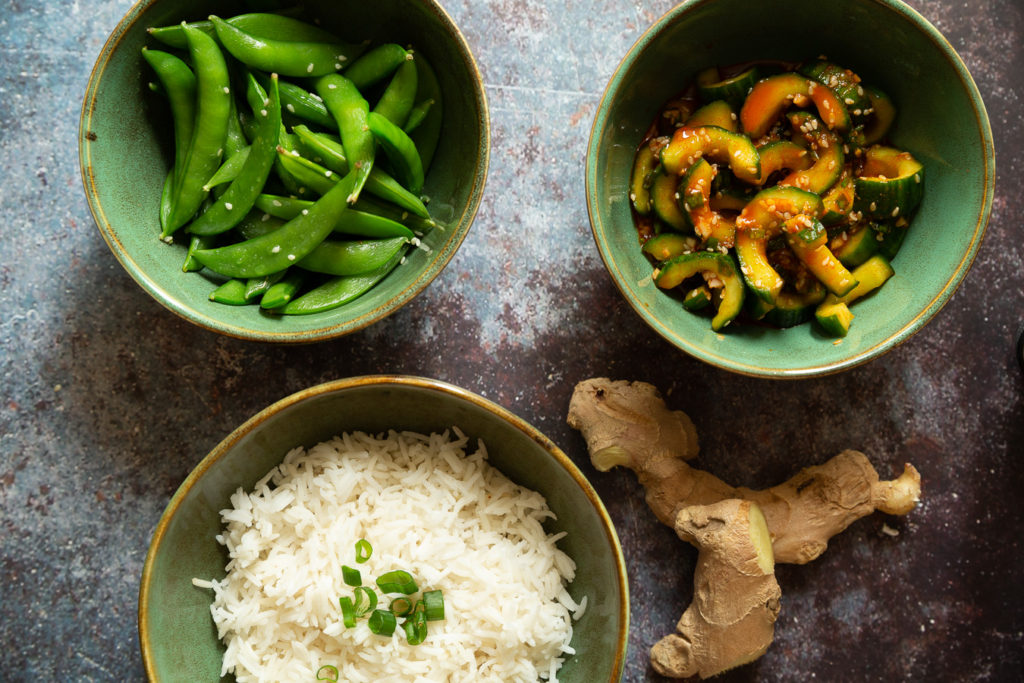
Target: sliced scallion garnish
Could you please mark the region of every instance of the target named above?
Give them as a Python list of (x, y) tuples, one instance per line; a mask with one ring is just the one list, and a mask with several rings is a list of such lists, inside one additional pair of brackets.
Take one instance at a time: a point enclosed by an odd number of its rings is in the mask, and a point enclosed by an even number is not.
[[(339, 680), (339, 671), (337, 667), (332, 665), (323, 665), (316, 671), (316, 681), (327, 681), (335, 683)], [(328, 677), (332, 675), (334, 677)]]
[(433, 590), (423, 592), (422, 597), (422, 603), (424, 606), (425, 616), (427, 621), (443, 620), (445, 618), (443, 594), (441, 590)]
[(425, 640), (427, 633), (427, 625), (425, 611), (422, 607), (422, 601), (419, 601), (411, 614), (403, 624), (403, 628), (406, 634), (407, 640), (410, 645), (417, 645), (421, 643)]
[(393, 633), (397, 623), (395, 615), (391, 611), (378, 609), (373, 611), (368, 621), (368, 626), (372, 633), (389, 638)]
[(413, 609), (413, 604), (407, 597), (396, 597), (390, 604), (390, 611), (398, 617), (404, 617), (411, 613)]
[(356, 563), (364, 563), (371, 557), (373, 548), (371, 544), (366, 539), (361, 539), (355, 543)]
[(350, 598), (344, 596), (339, 598), (339, 601), (342, 612), (343, 622), (346, 628), (354, 628), (356, 625), (356, 617), (355, 608), (353, 602)]
[(351, 586), (361, 586), (362, 584), (360, 570), (344, 565), (342, 567), (342, 574), (345, 584)]
[(364, 586), (357, 586), (354, 591), (354, 609), (356, 617), (361, 617), (372, 611), (376, 608), (378, 601), (377, 595), (371, 588)]
[(408, 595), (417, 592), (418, 588), (411, 575), (406, 570), (394, 570), (385, 573), (376, 580), (377, 584), (384, 593), (400, 593)]

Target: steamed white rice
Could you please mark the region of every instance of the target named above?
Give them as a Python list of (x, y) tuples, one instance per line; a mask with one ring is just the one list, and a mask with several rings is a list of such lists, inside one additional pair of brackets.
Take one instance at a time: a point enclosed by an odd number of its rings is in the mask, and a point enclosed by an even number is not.
[[(581, 616), (587, 599), (574, 600), (566, 590), (575, 573), (575, 562), (555, 546), (564, 533), (548, 535), (540, 524), (553, 515), (542, 495), (516, 485), (488, 464), (484, 445), (467, 455), (467, 437), (457, 430), (429, 436), (405, 432), (374, 436), (361, 433), (346, 434), (306, 450), (295, 449), (248, 493), (239, 489), (231, 498), (232, 509), (221, 511), (226, 530), (217, 539), (230, 552), (226, 579), (195, 584), (214, 589), (212, 615), (226, 648), (222, 673), (233, 672), (239, 681), (314, 681), (321, 665), (337, 666), (340, 680), (354, 683), (396, 681), (557, 681), (556, 672), (565, 657), (571, 655), (572, 619)], [(442, 589), (447, 618), (430, 623), (424, 643), (410, 647), (400, 625), (389, 639), (371, 633), (364, 617), (355, 628), (344, 628), (337, 598), (353, 592), (342, 580), (342, 564), (360, 568), (365, 586), (390, 569), (407, 569), (423, 590)], [(356, 565), (354, 544), (363, 537), (373, 545), (371, 559)]]

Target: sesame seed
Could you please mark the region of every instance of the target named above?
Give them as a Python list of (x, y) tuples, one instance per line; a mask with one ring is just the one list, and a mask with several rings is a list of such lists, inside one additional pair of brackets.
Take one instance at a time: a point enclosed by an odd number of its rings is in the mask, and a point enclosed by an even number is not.
[(230, 93), (230, 89), (228, 86), (224, 86), (223, 88), (223, 92), (226, 94), (228, 94)]
[(260, 114), (262, 115), (260, 116), (267, 117), (268, 115), (268, 111), (265, 109), (261, 109)]
[(293, 254), (288, 254), (287, 257), (289, 261), (294, 261), (296, 258), (297, 257)]
[(307, 73), (312, 73), (314, 69), (314, 65), (315, 64), (311, 63), (307, 66)]
[(899, 215), (900, 207), (897, 206), (893, 211), (892, 210), (891, 216), (895, 218)]
[(844, 99), (845, 104), (850, 105), (851, 105), (855, 104), (855, 100), (852, 98), (850, 98), (849, 97)]
[(869, 206), (869, 210), (873, 212), (877, 210), (877, 206), (876, 202), (871, 202)]
[(287, 102), (286, 107), (286, 108), (289, 112), (294, 114), (295, 112), (295, 108), (293, 104)]
[(336, 84), (332, 83), (329, 83), (327, 88), (332, 90), (337, 88)]
[(269, 220), (270, 216), (269, 214), (265, 213), (264, 213), (261, 218), (261, 221), (265, 221)]
[(230, 202), (226, 202), (224, 206), (229, 211), (233, 209), (233, 206)]
[(273, 205), (277, 207), (281, 207), (282, 206), (282, 202), (279, 200), (276, 199), (272, 201)]
[(309, 214), (309, 210), (307, 209), (302, 209), (301, 214), (304, 215), (304, 216)]
[(275, 245), (271, 250), (271, 252), (275, 254), (280, 252), (281, 247), (279, 246), (281, 245)]

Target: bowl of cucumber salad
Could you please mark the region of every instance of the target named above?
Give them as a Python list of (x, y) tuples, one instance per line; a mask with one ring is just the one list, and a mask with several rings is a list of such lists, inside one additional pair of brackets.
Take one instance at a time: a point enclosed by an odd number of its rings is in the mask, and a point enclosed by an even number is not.
[(450, 17), (432, 0), (392, 0), (368, 6), (357, 2), (264, 3), (256, 12), (240, 3), (142, 0), (120, 21), (102, 50), (87, 87), (80, 127), (80, 161), (87, 198), (102, 236), (132, 278), (166, 308), (201, 326), (229, 336), (269, 342), (312, 342), (351, 333), (384, 318), (414, 298), (442, 271), (466, 237), (481, 199), (488, 166), (489, 124), (481, 77), (469, 47)]
[(736, 0), (690, 0), (669, 11), (636, 42), (612, 76), (595, 116), (586, 163), (587, 200), (595, 242), (615, 285), (645, 323), (683, 351), (714, 366), (752, 376), (791, 378), (830, 374), (867, 362), (909, 338), (939, 311), (965, 277), (985, 232), (993, 198), (994, 150), (987, 114), (974, 82), (956, 52), (927, 20), (899, 1), (848, 0), (822, 6), (811, 1), (746, 3)]

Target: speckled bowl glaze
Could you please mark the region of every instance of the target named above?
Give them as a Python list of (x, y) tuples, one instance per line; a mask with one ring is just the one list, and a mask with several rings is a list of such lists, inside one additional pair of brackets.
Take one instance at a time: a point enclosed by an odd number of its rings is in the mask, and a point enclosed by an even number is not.
[[(615, 71), (601, 101), (592, 130), (586, 164), (586, 194), (594, 238), (613, 281), (644, 322), (680, 349), (712, 365), (747, 375), (786, 378), (822, 375), (848, 369), (885, 353), (914, 334), (947, 302), (969, 269), (985, 232), (993, 198), (995, 167), (992, 137), (986, 110), (972, 78), (953, 48), (931, 24), (909, 7), (895, 0), (760, 0), (690, 0), (669, 11), (638, 40)], [(730, 325), (720, 334), (711, 331), (708, 319), (685, 312), (679, 301), (658, 290), (651, 280), (651, 267), (640, 250), (627, 194), (634, 152), (663, 103), (686, 87), (704, 67), (768, 59), (803, 60), (824, 54), (891, 95), (899, 112), (890, 137), (894, 145), (912, 152), (926, 167), (925, 196), (901, 250), (892, 263), (896, 274), (878, 294), (857, 302), (851, 309), (856, 316), (847, 337), (837, 344), (812, 323), (784, 330), (752, 325)]]
[(80, 125), (80, 161), (87, 198), (101, 234), (125, 269), (148, 293), (173, 312), (202, 327), (234, 337), (273, 342), (311, 342), (340, 336), (363, 328), (391, 314), (421, 292), (446, 266), (464, 239), (476, 214), (485, 183), (489, 153), (489, 122), (482, 79), (466, 41), (445, 11), (434, 0), (381, 0), (375, 3), (311, 1), (303, 3), (309, 15), (346, 39), (384, 41), (413, 45), (435, 67), (445, 99), (441, 139), (424, 188), (432, 215), (448, 227), (432, 231), (424, 240), (431, 250), (413, 249), (406, 262), (365, 295), (339, 309), (307, 316), (276, 316), (261, 312), (258, 306), (232, 307), (207, 300), (215, 281), (198, 273), (182, 273), (187, 237), (170, 246), (159, 241), (158, 208), (162, 181), (173, 160), (171, 122), (163, 102), (147, 89), (153, 75), (139, 53), (143, 45), (157, 43), (146, 35), (146, 28), (208, 17), (212, 12), (229, 17), (247, 10), (241, 2), (185, 0), (142, 0), (123, 18), (104, 45), (87, 86)]
[(146, 671), (152, 681), (217, 681), (223, 653), (210, 613), (211, 592), (191, 585), (192, 577), (220, 578), (225, 575), (226, 551), (213, 539), (222, 529), (219, 511), (228, 507), (230, 495), (239, 487), (248, 490), (296, 445), (311, 446), (347, 431), (383, 432), (390, 429), (432, 433), (458, 426), (473, 442), (480, 438), (486, 443), (490, 463), (515, 482), (543, 494), (558, 520), (549, 521), (549, 531), (567, 531), (559, 546), (577, 562), (577, 573), (570, 589), (575, 596), (588, 595), (586, 612), (574, 624), (573, 646), (578, 654), (566, 660), (559, 672), (559, 680), (570, 683), (620, 680), (626, 650), (629, 610), (625, 564), (615, 529), (598, 495), (580, 471), (558, 447), (529, 424), (494, 403), (455, 386), (423, 378), (396, 376), (369, 376), (336, 381), (298, 392), (264, 409), (233, 432), (197, 465), (174, 495), (156, 528), (143, 570), (139, 603), (140, 646)]

